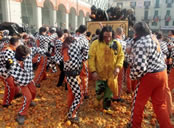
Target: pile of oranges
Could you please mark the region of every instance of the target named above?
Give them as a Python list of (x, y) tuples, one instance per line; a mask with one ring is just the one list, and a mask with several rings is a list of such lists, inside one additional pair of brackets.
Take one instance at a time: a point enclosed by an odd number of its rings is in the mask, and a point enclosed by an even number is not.
[[(80, 108), (79, 112), (80, 122), (79, 124), (75, 124), (69, 121), (66, 121), (66, 116), (68, 111), (67, 104), (67, 92), (64, 86), (60, 87), (56, 87), (57, 81), (58, 83), (59, 72), (55, 73), (49, 73), (48, 78), (41, 83), (41, 88), (37, 88), (37, 95), (35, 101), (37, 105), (34, 107), (30, 107), (26, 120), (24, 125), (18, 125), (15, 119), (19, 108), (23, 100), (22, 97), (12, 101), (12, 105), (7, 108), (4, 108), (0, 105), (0, 127), (5, 128), (124, 128), (130, 119), (131, 112), (131, 104), (132, 94), (127, 94), (123, 91), (122, 97), (126, 101), (123, 103), (118, 103), (116, 102), (112, 103), (112, 113), (106, 113), (102, 108), (102, 103), (96, 106), (95, 89), (95, 83), (92, 81), (89, 82), (89, 92), (90, 98), (84, 101)], [(144, 118), (142, 124), (142, 128), (154, 128), (156, 121), (150, 101), (149, 100), (145, 108), (144, 114)], [(0, 82), (0, 104), (2, 103), (4, 88), (3, 82)]]

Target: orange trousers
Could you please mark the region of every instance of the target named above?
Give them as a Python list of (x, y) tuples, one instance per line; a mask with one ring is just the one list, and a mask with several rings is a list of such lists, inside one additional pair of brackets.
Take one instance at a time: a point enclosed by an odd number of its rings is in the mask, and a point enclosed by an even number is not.
[(168, 86), (166, 88), (166, 93), (167, 101), (168, 111), (170, 115), (174, 112), (174, 106), (172, 100), (172, 91), (174, 87), (174, 70), (172, 67), (170, 74), (168, 74)]
[(170, 90), (174, 89), (174, 68), (172, 68), (170, 74), (168, 76), (168, 85), (170, 89)]
[(157, 119), (160, 125), (160, 128), (172, 128), (172, 127), (167, 109), (166, 100), (165, 89), (168, 83), (167, 72), (166, 70), (161, 72), (155, 73), (149, 73), (144, 76), (141, 78), (139, 86), (137, 86), (134, 96), (132, 107), (131, 116), (131, 122), (132, 128), (141, 128), (142, 117), (145, 105), (150, 97), (151, 97), (154, 110), (157, 116)]
[(88, 61), (84, 61), (83, 64), (82, 71), (81, 69), (80, 77), (82, 82), (83, 88), (83, 92), (81, 93), (86, 94), (88, 95), (88, 76), (89, 78), (88, 74), (89, 76), (88, 71)]
[(6, 79), (5, 79), (1, 77), (0, 77), (5, 85), (5, 88), (3, 100), (3, 105), (10, 105), (12, 100), (13, 100), (15, 95), (19, 93), (19, 88), (14, 84), (14, 80), (13, 77), (9, 77)]
[(34, 99), (36, 95), (36, 88), (33, 81), (28, 84), (29, 85), (24, 86), (20, 86), (24, 99), (23, 104), (22, 104), (20, 109), (19, 110), (19, 114), (22, 115), (27, 115), (27, 112), (29, 108), (31, 101), (34, 100)]
[[(35, 84), (39, 84), (40, 82), (46, 78), (46, 71), (47, 61), (47, 57), (45, 56), (40, 56), (40, 60), (36, 71), (35, 70), (35, 75), (34, 80)], [(36, 55), (33, 59), (33, 63), (36, 63), (38, 59), (39, 55)]]

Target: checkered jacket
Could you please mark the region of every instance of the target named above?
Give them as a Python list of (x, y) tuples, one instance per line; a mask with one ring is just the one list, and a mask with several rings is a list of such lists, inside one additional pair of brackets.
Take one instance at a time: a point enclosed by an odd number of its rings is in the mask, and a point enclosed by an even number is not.
[(49, 45), (51, 42), (52, 41), (49, 36), (39, 35), (37, 39), (40, 41), (40, 47), (39, 45), (40, 48), (46, 50), (44, 51), (48, 52), (48, 49)]
[[(80, 70), (81, 70), (82, 66), (82, 62), (83, 60), (87, 60), (88, 56), (87, 58), (88, 54), (88, 47), (79, 41), (75, 40), (74, 42), (69, 45), (68, 53), (70, 58), (71, 59), (65, 62), (64, 63), (64, 71)], [(62, 48), (62, 42), (59, 40), (57, 40), (56, 45), (56, 49), (57, 63), (61, 63), (59, 62), (63, 61)]]
[(159, 41), (161, 50), (162, 50), (162, 52), (166, 58), (169, 54), (168, 47), (167, 48), (167, 43), (163, 41)]
[(57, 41), (56, 39), (55, 46), (55, 55), (51, 58), (54, 59), (55, 62), (58, 63), (59, 63), (59, 60), (62, 60), (62, 55), (61, 54), (62, 50), (62, 46), (63, 42), (62, 41), (58, 39)]
[(132, 52), (133, 58), (131, 64), (131, 69), (130, 76), (132, 80), (137, 79), (143, 77), (146, 73), (150, 73), (163, 68), (166, 68), (166, 66), (164, 58), (161, 51), (160, 52), (160, 48), (159, 44), (152, 40), (152, 39), (151, 35), (147, 35), (142, 37), (133, 44), (132, 48)]
[(57, 38), (58, 37), (56, 33), (53, 34), (49, 36), (49, 37), (52, 42), (55, 42)]
[(30, 83), (33, 79), (34, 76), (33, 69), (32, 57), (36, 54), (44, 54), (45, 52), (44, 50), (39, 48), (34, 47), (30, 48), (31, 49), (31, 53), (25, 60), (23, 64), (24, 64), (24, 66), (22, 69), (18, 61), (14, 58), (14, 63), (10, 71), (10, 75), (13, 76), (15, 83), (20, 86), (25, 86)]
[(7, 69), (6, 68), (6, 62), (10, 59), (12, 59), (13, 60), (15, 55), (14, 51), (13, 51), (9, 49), (8, 49), (4, 51), (1, 51), (0, 54), (0, 76), (4, 78), (7, 78), (9, 75), (9, 73)]
[[(129, 63), (132, 62), (132, 54), (128, 54), (126, 51), (124, 55), (125, 55), (125, 61)], [(132, 38), (127, 38), (129, 39), (125, 40), (126, 44), (126, 48), (131, 48), (133, 40)]]
[(88, 59), (88, 47), (84, 44), (83, 43), (78, 41), (74, 41), (74, 42), (70, 44), (68, 52), (70, 59), (69, 61), (64, 62), (64, 71), (80, 70), (81, 70), (82, 66), (82, 61), (84, 61)]
[(85, 52), (82, 53), (85, 55), (82, 55), (82, 61), (89, 59), (88, 58), (89, 46), (89, 42), (85, 35), (84, 34), (80, 34), (76, 39), (77, 39), (77, 43), (78, 42), (82, 45), (80, 46), (84, 46), (85, 50), (84, 48)]
[(121, 45), (124, 52), (125, 54), (126, 48), (126, 41), (122, 40), (118, 38), (114, 39), (117, 40), (119, 42), (120, 42)]

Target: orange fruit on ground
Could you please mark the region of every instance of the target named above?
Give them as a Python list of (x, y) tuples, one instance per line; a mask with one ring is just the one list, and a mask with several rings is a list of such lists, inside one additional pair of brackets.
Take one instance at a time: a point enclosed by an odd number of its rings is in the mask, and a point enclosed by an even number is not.
[(67, 120), (65, 124), (67, 125), (65, 126), (70, 126), (71, 125), (71, 121), (69, 120), (68, 121)]

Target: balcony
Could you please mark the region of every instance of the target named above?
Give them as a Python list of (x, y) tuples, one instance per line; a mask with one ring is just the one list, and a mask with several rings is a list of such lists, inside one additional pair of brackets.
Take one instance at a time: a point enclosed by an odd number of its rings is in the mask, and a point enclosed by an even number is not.
[(148, 9), (149, 9), (149, 6), (146, 6), (143, 8)]
[(160, 6), (161, 5), (157, 4), (156, 3), (155, 8), (160, 8)]
[(172, 17), (168, 15), (167, 14), (164, 18), (166, 22), (170, 22), (171, 18)]

